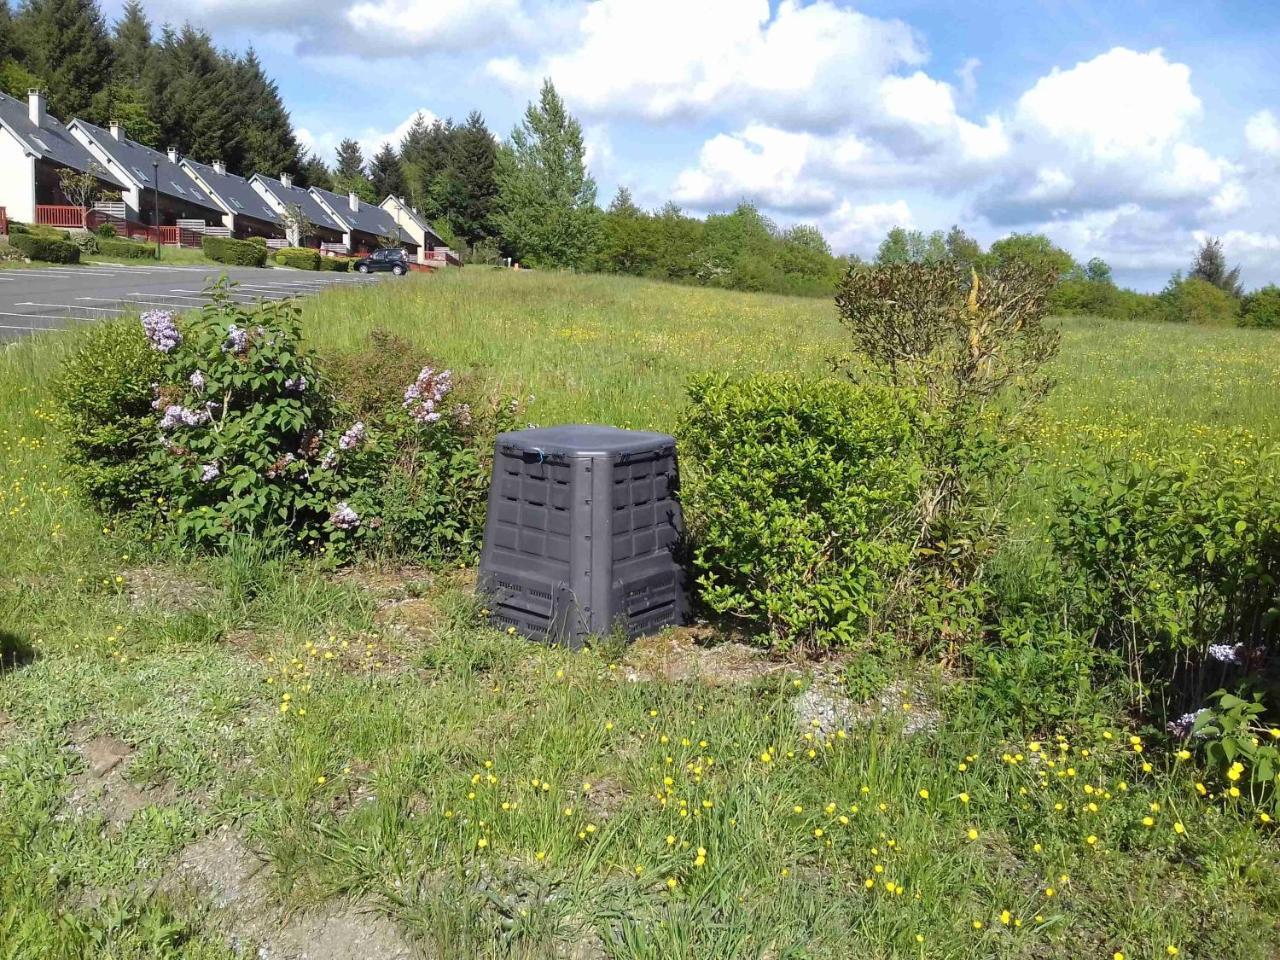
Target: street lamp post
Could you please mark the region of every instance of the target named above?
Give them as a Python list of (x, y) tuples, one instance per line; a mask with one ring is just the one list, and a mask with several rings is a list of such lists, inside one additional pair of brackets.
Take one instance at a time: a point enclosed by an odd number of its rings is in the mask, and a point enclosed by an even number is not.
[(153, 220), (156, 231), (157, 243), (157, 259), (161, 259), (161, 243), (158, 198), (158, 161), (154, 159), (152, 163), (153, 169)]

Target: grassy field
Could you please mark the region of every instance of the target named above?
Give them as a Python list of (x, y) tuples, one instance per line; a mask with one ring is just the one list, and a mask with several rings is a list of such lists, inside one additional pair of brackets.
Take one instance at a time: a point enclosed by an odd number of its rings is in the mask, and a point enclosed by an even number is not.
[[(1275, 957), (1280, 951), (1280, 844), (1249, 796), (1202, 798), (1195, 768), (1130, 740), (1138, 732), (1114, 727), (1005, 743), (991, 734), (955, 677), (924, 663), (864, 704), (846, 699), (837, 664), (774, 662), (698, 628), (573, 656), (486, 629), (466, 572), (363, 567), (336, 574), (274, 556), (268, 544), (245, 543), (220, 558), (191, 558), (113, 529), (79, 503), (60, 477), (46, 386), (72, 341), (52, 337), (21, 342), (0, 354), (0, 618), (0, 957), (233, 957), (232, 941), (280, 957), (840, 958)], [(527, 402), (534, 422), (594, 421), (665, 430), (677, 425), (686, 378), (702, 370), (821, 369), (843, 346), (832, 306), (818, 301), (723, 293), (632, 280), (470, 270), (308, 298), (303, 323), (319, 351), (356, 347), (374, 327), (393, 329), (456, 368), (480, 371)], [(1064, 349), (1040, 440), (1051, 462), (1022, 493), (1029, 519), (1058, 463), (1091, 442), (1122, 450), (1236, 428), (1267, 436), (1280, 420), (1280, 338), (1244, 331), (1180, 329), (1079, 319), (1063, 321)]]

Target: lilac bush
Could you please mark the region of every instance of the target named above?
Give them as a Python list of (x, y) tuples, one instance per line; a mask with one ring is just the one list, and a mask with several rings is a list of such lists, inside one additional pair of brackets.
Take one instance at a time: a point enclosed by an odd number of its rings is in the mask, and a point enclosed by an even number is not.
[(162, 310), (153, 310), (142, 314), (141, 323), (144, 331), (153, 348), (162, 353), (170, 353), (182, 344), (182, 336), (177, 327), (172, 313)]
[(407, 388), (404, 394), (404, 406), (415, 420), (421, 423), (436, 423), (441, 417), (440, 406), (453, 388), (453, 376), (450, 370), (437, 371), (428, 366), (423, 368), (414, 383)]

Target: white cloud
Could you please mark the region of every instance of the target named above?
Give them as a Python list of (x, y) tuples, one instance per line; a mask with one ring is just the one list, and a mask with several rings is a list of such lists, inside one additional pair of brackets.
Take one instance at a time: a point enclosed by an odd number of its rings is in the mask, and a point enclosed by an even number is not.
[(1264, 109), (1252, 115), (1245, 124), (1246, 141), (1250, 148), (1265, 155), (1280, 157), (1280, 124), (1272, 111)]
[(676, 179), (673, 192), (675, 201), (703, 209), (732, 205), (744, 199), (796, 214), (829, 211), (836, 199), (831, 190), (815, 180), (804, 176), (818, 142), (811, 134), (793, 133), (755, 123), (738, 134), (720, 134), (707, 141), (701, 148), (698, 166), (681, 172)]
[(584, 7), (567, 49), (527, 61), (510, 56), (495, 58), (488, 66), (492, 77), (526, 91), (548, 75), (575, 108), (590, 115), (629, 116), (657, 120), (702, 117), (739, 110), (783, 126), (829, 126), (841, 123), (873, 102), (877, 82), (890, 70), (922, 63), (926, 57), (912, 30), (901, 21), (873, 18), (824, 0), (809, 3), (783, 0), (773, 14), (768, 0), (599, 0)]
[(821, 225), (833, 249), (840, 251), (853, 251), (865, 254), (873, 252), (888, 230), (894, 227), (912, 227), (914, 222), (911, 210), (906, 202), (900, 199), (890, 202), (883, 202), (855, 205), (845, 200), (831, 213), (823, 219)]
[(362, 0), (344, 10), (345, 31), (359, 42), (357, 46), (367, 54), (389, 55), (397, 53), (417, 53), (485, 47), (518, 28), (524, 16), (520, 0)]

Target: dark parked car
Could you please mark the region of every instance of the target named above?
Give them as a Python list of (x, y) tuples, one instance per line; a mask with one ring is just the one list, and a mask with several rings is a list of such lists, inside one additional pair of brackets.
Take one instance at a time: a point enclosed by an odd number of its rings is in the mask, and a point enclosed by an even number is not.
[(409, 257), (403, 249), (396, 248), (379, 250), (355, 262), (354, 267), (357, 272), (364, 273), (380, 271), (389, 271), (396, 275), (403, 275), (409, 271)]

